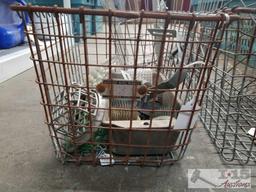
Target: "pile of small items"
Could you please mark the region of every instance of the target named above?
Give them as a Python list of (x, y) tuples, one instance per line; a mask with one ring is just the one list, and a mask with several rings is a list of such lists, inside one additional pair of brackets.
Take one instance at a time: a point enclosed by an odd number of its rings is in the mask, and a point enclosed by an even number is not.
[[(134, 70), (128, 70), (124, 71), (122, 70), (112, 71), (112, 79), (105, 79), (96, 86), (96, 90), (100, 93), (102, 97), (107, 99), (111, 97), (111, 117), (108, 113), (104, 119), (103, 124), (107, 126), (117, 127), (121, 129), (114, 129), (112, 132), (112, 142), (116, 144), (113, 148), (113, 153), (120, 155), (125, 155), (129, 154), (135, 156), (145, 155), (145, 150), (141, 147), (134, 147), (118, 146), (120, 143), (128, 146), (129, 140), (130, 121), (132, 118), (132, 128), (131, 145), (136, 145), (138, 146), (147, 143), (147, 133), (146, 129), (148, 129), (150, 125), (150, 119), (152, 119), (151, 129), (155, 130), (162, 127), (168, 128), (170, 121), (170, 109), (172, 108), (172, 104), (175, 103), (174, 110), (179, 111), (181, 107), (181, 102), (178, 98), (174, 103), (174, 93), (169, 91), (159, 91), (164, 90), (173, 89), (179, 85), (178, 78), (180, 76), (179, 82), (183, 82), (187, 75), (186, 69), (181, 73), (177, 72), (168, 79), (165, 79), (164, 75), (160, 73), (158, 86), (159, 92), (151, 92), (150, 90), (156, 82), (157, 74), (153, 69), (137, 69), (136, 78), (133, 77)], [(152, 131), (150, 145), (154, 145), (163, 146), (164, 145), (165, 132)], [(168, 153), (170, 149), (163, 150), (159, 149), (150, 148), (146, 151), (148, 155), (156, 155), (164, 153)], [(175, 132), (172, 136), (171, 141), (174, 145), (178, 137), (178, 132)], [(135, 94), (136, 100), (132, 101), (133, 94)], [(174, 113), (173, 117), (177, 118), (178, 113)], [(175, 120), (172, 121), (172, 127), (175, 123)]]
[[(128, 144), (129, 132), (127, 131), (130, 127), (130, 119), (132, 119), (133, 126), (132, 145), (142, 145), (147, 142), (146, 131), (149, 126), (150, 119), (152, 119), (152, 129), (163, 127), (169, 128), (170, 116), (170, 112), (165, 112), (172, 108), (176, 111), (181, 110), (182, 106), (179, 98), (174, 102), (174, 93), (169, 91), (163, 90), (173, 89), (186, 79), (188, 72), (185, 68), (181, 73), (178, 71), (166, 78), (161, 72), (157, 80), (156, 70), (148, 69), (138, 69), (135, 82), (133, 77), (134, 70), (113, 70), (111, 79), (107, 78), (106, 72), (99, 68), (94, 71), (89, 77), (90, 81), (96, 89), (90, 89), (88, 95), (88, 89), (77, 83), (72, 83), (68, 91), (64, 89), (55, 99), (56, 103), (52, 109), (53, 121), (58, 127), (56, 131), (63, 141), (62, 146), (65, 153), (69, 154), (78, 153), (83, 157), (96, 151), (96, 156), (100, 161), (101, 165), (109, 165), (110, 163), (106, 158), (112, 157), (112, 164), (114, 161), (113, 154), (108, 154), (108, 147), (103, 143), (108, 143), (108, 134), (110, 122), (112, 127), (118, 127), (123, 129), (112, 129), (112, 143), (121, 143)], [(115, 145), (111, 151), (116, 155), (124, 155), (128, 154), (135, 156), (145, 155), (145, 149), (137, 147), (131, 148)], [(164, 145), (164, 141), (165, 133), (154, 131), (151, 135), (151, 145)], [(159, 149), (149, 148), (146, 154), (153, 155), (167, 153), (172, 149), (165, 149), (165, 151)], [(171, 139), (172, 144), (175, 144), (179, 136), (179, 132), (174, 132)], [(178, 122), (178, 112), (174, 112), (173, 117), (175, 117), (171, 126), (174, 127)], [(154, 92), (150, 91), (158, 81), (159, 82), (157, 86), (158, 92)], [(136, 100), (132, 101), (133, 94), (136, 94)], [(136, 128), (145, 128), (145, 131), (136, 130)], [(113, 108), (110, 115), (108, 111), (109, 107)], [(108, 102), (111, 96), (111, 104)]]

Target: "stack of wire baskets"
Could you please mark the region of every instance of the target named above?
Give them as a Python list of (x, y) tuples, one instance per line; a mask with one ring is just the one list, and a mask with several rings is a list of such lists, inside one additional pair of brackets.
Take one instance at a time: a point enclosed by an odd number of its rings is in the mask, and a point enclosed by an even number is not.
[[(204, 103), (204, 107), (202, 108), (201, 119), (219, 154), (227, 162), (234, 163), (238, 162), (241, 164), (252, 164), (256, 163), (256, 90), (256, 9), (249, 7), (235, 7), (231, 8), (225, 7), (218, 7), (223, 11), (241, 15), (240, 19), (230, 23), (225, 32), (223, 41), (217, 57), (217, 61), (213, 69), (210, 80)], [(246, 5), (255, 6), (256, 2), (240, 1), (228, 1), (233, 5)], [(201, 11), (205, 11), (204, 8), (208, 7), (207, 12), (211, 6), (200, 5)]]
[[(22, 6), (16, 5), (12, 7), (23, 18), (29, 17), (31, 21), (30, 26), (26, 26), (26, 31), (36, 72), (37, 80), (41, 94), (46, 120), (57, 157), (64, 162), (69, 161), (79, 163), (83, 162), (93, 165), (152, 165), (156, 166), (172, 164), (182, 159), (191, 140), (191, 135), (195, 127), (198, 116), (201, 110), (204, 96), (207, 95), (207, 103), (211, 105), (222, 102), (221, 98), (234, 100), (232, 96), (216, 97), (217, 100), (211, 101), (211, 92), (218, 94), (223, 94), (221, 90), (215, 91), (214, 80), (210, 78), (212, 69), (218, 78), (220, 73), (226, 73), (226, 69), (217, 73), (220, 63), (215, 60), (220, 59), (222, 54), (218, 52), (227, 28), (230, 22), (240, 22), (240, 17), (228, 12), (224, 13), (200, 14), (186, 12), (166, 11), (166, 6), (163, 1), (159, 1), (157, 12), (116, 10), (117, 6), (114, 1), (102, 1), (102, 5), (107, 9), (68, 8), (54, 7)], [(89, 16), (102, 16), (103, 31), (92, 36), (87, 35), (86, 17)], [(81, 24), (82, 32), (79, 36), (72, 35), (71, 20), (73, 16), (78, 17)], [(229, 132), (216, 130), (216, 141), (224, 140)], [(243, 75), (243, 85), (250, 90), (252, 80)], [(244, 97), (235, 97), (236, 103), (246, 99), (245, 104), (252, 100), (251, 95)], [(231, 90), (236, 94), (244, 94), (238, 87), (232, 86)], [(246, 110), (249, 116), (253, 109), (241, 105), (241, 110)], [(223, 82), (223, 86), (228, 87), (229, 80)], [(205, 93), (210, 79), (210, 90)], [(235, 139), (241, 136), (233, 132)], [(241, 115), (233, 110), (232, 115)], [(207, 120), (214, 115), (205, 115)], [(229, 57), (225, 54), (224, 62)], [(223, 106), (230, 106), (231, 101)], [(234, 79), (233, 85), (238, 84)], [(205, 110), (203, 114), (209, 113)], [(79, 37), (79, 41), (74, 40)]]

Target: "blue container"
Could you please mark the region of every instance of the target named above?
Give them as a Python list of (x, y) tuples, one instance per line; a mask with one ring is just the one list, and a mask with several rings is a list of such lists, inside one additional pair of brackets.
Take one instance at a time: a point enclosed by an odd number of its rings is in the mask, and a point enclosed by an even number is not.
[(92, 29), (91, 34), (96, 34), (97, 32), (101, 32), (103, 29), (103, 17), (101, 16), (93, 16), (92, 18), (92, 22), (91, 26), (92, 24)]
[[(79, 15), (72, 15), (73, 25), (73, 30), (74, 36), (79, 36), (83, 33), (82, 28), (82, 24), (80, 23), (80, 19)], [(85, 16), (86, 24), (86, 29), (87, 35), (90, 35), (92, 30), (92, 17), (91, 15), (87, 15)], [(78, 38), (76, 38), (76, 42), (78, 42), (81, 40)]]
[[(95, 16), (87, 15), (86, 18), (86, 29), (87, 35), (92, 35), (98, 32), (102, 31), (103, 27), (102, 28), (103, 18), (102, 16)], [(71, 0), (71, 7), (79, 7), (83, 6), (87, 8), (102, 8), (102, 5), (101, 0)], [(46, 6), (51, 6), (55, 5), (55, 4), (59, 6), (63, 6), (63, 1), (61, 0), (27, 0), (28, 3), (31, 3), (35, 5)], [(73, 27), (73, 32), (75, 36), (78, 36), (82, 34), (82, 26), (80, 23), (79, 15), (72, 15)], [(76, 41), (79, 41), (79, 38), (76, 38)]]
[(63, 6), (63, 0), (26, 0), (27, 3), (31, 3), (32, 5), (47, 6), (55, 6), (53, 5)]
[(20, 0), (0, 0), (0, 49), (5, 49), (13, 47), (18, 45), (24, 42), (24, 24), (16, 12), (12, 11), (10, 8), (10, 4), (17, 3), (24, 5), (26, 4), (24, 1)]
[[(97, 8), (97, 5), (101, 5), (101, 0), (72, 0), (71, 2), (71, 6), (74, 7), (79, 7), (83, 6), (87, 8)], [(96, 18), (100, 16), (98, 16), (86, 15), (86, 27), (87, 35), (91, 35), (95, 34), (100, 27), (96, 26)], [(79, 35), (82, 34), (81, 24), (77, 24), (79, 23), (79, 17), (75, 16), (75, 20), (74, 18), (73, 20), (75, 24), (73, 26), (73, 30), (75, 35)]]
[[(103, 29), (103, 17), (101, 16), (92, 16), (92, 29), (91, 34), (96, 34), (97, 32), (101, 32)], [(101, 0), (93, 0), (93, 8), (98, 9), (102, 8), (102, 4)]]
[[(78, 36), (82, 35), (83, 30), (82, 28), (82, 24), (80, 23), (80, 19), (79, 15), (72, 15), (73, 25), (73, 30), (74, 36)], [(93, 1), (94, 0), (76, 0), (71, 2), (72, 3), (71, 6), (74, 7), (79, 7), (83, 6), (89, 8), (93, 8), (90, 6)], [(92, 33), (92, 17), (91, 15), (87, 15), (85, 16), (86, 24), (86, 31), (87, 35), (91, 35)], [(78, 38), (76, 38), (75, 41), (78, 42), (81, 40)]]
[(96, 16), (96, 32), (101, 32), (103, 29), (103, 17), (101, 16)]
[(94, 0), (72, 0), (71, 3), (71, 7), (77, 7), (84, 6), (88, 7), (89, 6), (90, 7), (94, 5)]
[(102, 8), (102, 4), (101, 0), (94, 0), (97, 2), (95, 3), (96, 7), (97, 7), (100, 8), (98, 7)]

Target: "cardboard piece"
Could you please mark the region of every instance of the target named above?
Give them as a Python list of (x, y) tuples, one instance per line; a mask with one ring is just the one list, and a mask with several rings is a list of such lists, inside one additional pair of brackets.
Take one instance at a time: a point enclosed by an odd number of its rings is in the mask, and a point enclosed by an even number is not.
[(139, 98), (140, 96), (137, 91), (137, 90), (141, 85), (141, 81), (137, 81), (120, 79), (106, 79), (108, 80), (103, 80), (103, 84), (105, 88), (105, 90), (100, 94), (104, 97), (110, 97), (112, 96), (120, 98), (129, 98), (133, 97), (133, 92), (135, 92), (135, 96)]
[[(149, 133), (149, 120), (132, 120), (132, 129), (130, 129), (130, 120), (124, 121), (111, 121), (113, 127), (119, 127), (123, 129), (112, 130), (112, 141), (115, 145), (113, 147), (113, 152), (117, 155), (134, 155), (138, 156), (143, 155), (165, 155), (173, 149), (175, 144), (181, 131), (175, 131), (174, 129), (168, 130), (170, 120), (168, 119), (164, 120), (152, 120), (152, 126)], [(110, 121), (104, 121), (103, 124), (109, 125)], [(175, 119), (174, 118), (172, 122), (172, 128), (175, 123)], [(129, 138), (131, 138), (131, 142), (129, 144)], [(166, 147), (168, 144), (170, 147)], [(128, 147), (132, 144), (133, 146)], [(161, 129), (161, 131), (158, 130)]]

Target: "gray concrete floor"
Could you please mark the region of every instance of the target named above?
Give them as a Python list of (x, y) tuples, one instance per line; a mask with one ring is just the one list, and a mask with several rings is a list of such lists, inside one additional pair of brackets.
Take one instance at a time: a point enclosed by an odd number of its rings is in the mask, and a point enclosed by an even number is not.
[[(159, 168), (147, 167), (143, 168), (139, 167), (126, 167), (122, 166), (106, 167), (93, 167), (84, 165), (78, 166), (71, 164), (63, 165), (55, 159), (47, 128), (44, 124), (44, 116), (42, 108), (39, 104), (40, 100), (39, 92), (34, 81), (35, 77), (32, 69), (10, 80), (0, 84), (0, 146), (1, 150), (0, 157), (0, 192), (19, 192), (17, 191), (32, 192), (51, 191), (55, 192), (90, 191), (133, 191), (159, 192), (206, 191), (221, 191), (208, 189), (198, 190), (192, 190), (187, 188), (187, 169), (192, 168), (241, 168), (240, 166), (226, 165), (221, 161), (204, 129), (200, 127), (195, 130), (192, 137), (192, 141), (183, 160), (171, 166)], [(255, 175), (255, 167), (251, 167), (254, 177)], [(256, 191), (252, 189), (250, 190), (232, 190), (235, 191)], [(251, 184), (255, 184), (255, 180), (253, 176)]]

